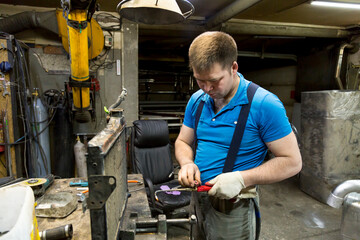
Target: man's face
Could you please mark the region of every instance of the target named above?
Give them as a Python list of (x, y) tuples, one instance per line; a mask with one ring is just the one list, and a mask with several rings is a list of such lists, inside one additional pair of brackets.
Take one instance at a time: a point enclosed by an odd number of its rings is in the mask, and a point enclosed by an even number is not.
[[(209, 71), (197, 72), (196, 69), (193, 69), (194, 75), (195, 78), (199, 87), (213, 99), (219, 99), (226, 98), (229, 94), (233, 87), (234, 79), (234, 75), (237, 71), (237, 65), (235, 61), (231, 68), (223, 68), (219, 63), (215, 63)], [(234, 63), (236, 66), (236, 71), (234, 68)]]

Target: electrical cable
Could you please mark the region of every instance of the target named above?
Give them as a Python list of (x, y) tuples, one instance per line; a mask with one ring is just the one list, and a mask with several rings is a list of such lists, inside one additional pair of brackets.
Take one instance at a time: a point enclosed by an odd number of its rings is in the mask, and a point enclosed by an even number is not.
[[(27, 79), (29, 80), (29, 75), (26, 67), (25, 56), (24, 51), (22, 47), (29, 48), (24, 44), (15, 39), (15, 45), (17, 49), (16, 54), (18, 59), (17, 70), (20, 88), (20, 99), (21, 99), (24, 111), (23, 119), (25, 124), (24, 132), (25, 136), (30, 135), (29, 139), (25, 138), (24, 155), (24, 159), (34, 159), (33, 156), (34, 152), (32, 146), (33, 134), (31, 130), (30, 122), (27, 120), (32, 119), (31, 109), (27, 101), (27, 89), (31, 86)], [(26, 173), (27, 174), (26, 162), (24, 160), (24, 165)], [(25, 67), (25, 72), (24, 70)]]
[[(95, 20), (99, 23), (99, 17), (101, 17), (109, 21), (119, 21), (119, 24), (112, 25), (110, 26), (102, 26), (99, 24), (102, 29), (102, 30), (106, 31), (112, 36), (114, 35), (110, 32), (113, 31), (121, 31), (122, 20), (121, 16), (120, 18), (113, 15), (109, 13), (100, 13), (95, 16)], [(109, 61), (107, 61), (109, 53), (111, 48), (110, 49), (106, 49), (103, 54), (98, 55), (97, 58), (102, 60), (104, 61), (100, 63), (96, 62), (96, 59), (92, 59), (92, 66), (90, 66), (90, 70), (96, 72), (100, 69), (112, 69), (114, 64), (116, 61), (115, 60)]]
[(13, 63), (9, 65), (11, 65), (11, 70), (14, 66), (15, 56), (14, 52), (10, 49), (6, 47), (1, 43), (2, 48), (0, 48), (0, 52), (2, 50), (6, 50), (12, 54), (13, 58)]
[(27, 142), (28, 141), (32, 140), (36, 138), (48, 128), (54, 117), (56, 113), (56, 110), (58, 109), (55, 108), (54, 112), (51, 117), (49, 121), (45, 127), (39, 132), (36, 135), (32, 136), (32, 138), (28, 140), (25, 140), (20, 142), (18, 141), (22, 138), (26, 138), (27, 135), (29, 135), (29, 134), (25, 134), (24, 136), (12, 143), (2, 144), (0, 144), (1, 146), (14, 145), (22, 144)]
[(7, 176), (7, 173), (3, 173), (1, 170), (0, 173), (2, 176)]
[[(27, 101), (27, 90), (30, 85), (29, 81), (30, 78), (25, 59), (25, 54), (23, 48), (30, 49), (27, 45), (21, 42), (14, 38), (16, 53), (8, 49), (12, 54), (13, 58), (13, 66), (17, 65), (14, 72), (15, 79), (14, 77), (14, 83), (12, 84), (15, 88), (19, 104), (20, 114), (19, 118), (21, 118), (24, 132), (24, 136), (20, 138), (14, 143), (6, 144), (9, 145), (16, 145), (24, 143), (24, 159), (28, 159), (25, 157), (27, 156), (31, 157), (31, 150), (27, 147), (27, 143), (31, 145), (32, 138), (34, 137), (31, 133), (31, 129), (30, 124), (28, 120), (31, 119), (30, 114), (30, 108)], [(9, 38), (10, 34), (5, 33), (0, 31), (0, 35)], [(27, 178), (28, 174), (26, 165), (26, 161), (24, 161), (24, 167)], [(23, 137), (25, 141), (20, 141)], [(26, 137), (29, 135), (29, 138)]]
[[(107, 61), (108, 56), (110, 51), (110, 49), (106, 49), (105, 52), (100, 58), (103, 58), (103, 62), (101, 63), (97, 63), (94, 59), (91, 61), (93, 64), (94, 65), (90, 66), (90, 70), (97, 72), (100, 69), (111, 69), (113, 68), (113, 64), (117, 61)], [(98, 58), (100, 56), (99, 54)]]
[(28, 178), (28, 171), (25, 159), (27, 159), (27, 156), (31, 157), (31, 150), (27, 144), (28, 144), (28, 139), (26, 138), (27, 132), (30, 128), (29, 122), (25, 120), (29, 117), (29, 114), (28, 107), (26, 99), (26, 85), (23, 72), (22, 64), (23, 56), (21, 52), (22, 48), (19, 43), (15, 38), (15, 45), (17, 49), (16, 54), (16, 60), (17, 58), (16, 65), (17, 65), (15, 73), (16, 75), (16, 82), (17, 80), (19, 86), (18, 93), (18, 97), (20, 105), (21, 115), (22, 120), (23, 124), (23, 130), (25, 135), (24, 154), (24, 160), (23, 162), (26, 175)]
[[(6, 170), (7, 168), (5, 164), (1, 159), (0, 161), (1, 163)], [(3, 175), (3, 176), (7, 176), (5, 175), (7, 174)]]
[[(122, 23), (122, 17), (117, 17), (109, 13), (98, 13), (97, 15), (96, 13), (95, 19), (99, 24), (102, 29), (108, 31), (121, 31)], [(100, 24), (99, 17), (100, 17), (109, 21), (113, 21), (117, 22), (118, 20), (119, 24), (115, 24), (107, 26), (101, 25)]]
[[(38, 138), (40, 135), (41, 134), (48, 128), (52, 120), (56, 113), (56, 109), (53, 113), (52, 117), (50, 118), (51, 121), (49, 121), (48, 122), (49, 119), (44, 119), (46, 120), (40, 122), (45, 122), (48, 121), (47, 124), (46, 125), (40, 132), (38, 130), (37, 123), (41, 123), (38, 121), (34, 121), (30, 123), (35, 123), (35, 127), (31, 128), (35, 130), (36, 134), (37, 135), (33, 136), (33, 139), (37, 145), (40, 152), (41, 158), (43, 162), (45, 169), (46, 172), (50, 172), (50, 170), (48, 164), (48, 160), (43, 147), (41, 144), (39, 139)], [(42, 104), (45, 105), (42, 97), (40, 97), (44, 95), (41, 95), (39, 98)], [(34, 113), (34, 119), (36, 120), (36, 116)], [(37, 155), (35, 159), (39, 159)], [(37, 151), (36, 152), (37, 154)]]
[[(22, 89), (19, 83), (19, 76), (21, 76), (20, 71), (18, 65), (19, 67), (22, 63), (17, 60), (20, 56), (19, 51), (20, 53), (18, 46), (15, 47), (16, 51), (16, 54), (10, 49), (2, 45), (4, 47), (1, 49), (6, 49), (12, 56), (12, 61), (11, 66), (13, 70), (15, 65), (18, 67), (15, 68), (14, 75), (14, 83), (10, 83), (14, 88), (17, 93), (18, 99), (19, 99), (20, 109), (21, 115), (19, 116), (22, 120), (24, 129), (25, 132), (26, 130), (26, 129), (24, 125), (25, 124), (23, 111), (22, 104), (22, 96), (25, 95), (19, 92), (23, 90)], [(1, 36), (8, 39), (12, 39), (11, 35), (7, 33), (0, 31), (0, 36)], [(24, 156), (26, 156), (26, 148), (24, 148)], [(14, 40), (15, 44), (19, 44), (15, 38)]]
[[(20, 117), (22, 121), (24, 131), (25, 133), (26, 126), (25, 121), (23, 115), (24, 117), (23, 107), (20, 89), (20, 85), (18, 84), (16, 84), (16, 85), (19, 90), (17, 92), (20, 112)], [(28, 171), (26, 164), (26, 161), (24, 160), (23, 163), (23, 165), (25, 173), (26, 178), (30, 177), (29, 176)], [(23, 159), (25, 159), (26, 159), (27, 149), (27, 144), (24, 144)], [(22, 138), (24, 138), (25, 142), (27, 142), (27, 139), (25, 134)], [(17, 81), (17, 77), (16, 80), (14, 81)], [(16, 58), (13, 59), (16, 60)], [(19, 72), (14, 72), (17, 73)], [(16, 141), (17, 142), (19, 139)]]

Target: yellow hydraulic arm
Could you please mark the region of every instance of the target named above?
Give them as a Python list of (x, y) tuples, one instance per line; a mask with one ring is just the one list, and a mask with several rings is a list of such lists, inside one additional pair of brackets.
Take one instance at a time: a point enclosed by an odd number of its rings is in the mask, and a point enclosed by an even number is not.
[(74, 9), (69, 5), (67, 5), (63, 12), (59, 11), (57, 13), (59, 32), (62, 38), (64, 47), (70, 53), (71, 67), (70, 85), (72, 89), (73, 97), (73, 107), (75, 111), (75, 119), (79, 122), (86, 122), (90, 121), (91, 117), (89, 110), (91, 108), (90, 95), (90, 87), (91, 85), (89, 77), (89, 59), (93, 58), (99, 54), (103, 49), (104, 39), (102, 31), (100, 27), (95, 20), (89, 18), (88, 10), (75, 8)]
[[(86, 26), (82, 29), (80, 24), (78, 28), (74, 28), (74, 26), (69, 26), (68, 22), (68, 28), (70, 48), (69, 50), (70, 54), (71, 62), (71, 80), (82, 82), (89, 82), (89, 74), (88, 51), (88, 42), (87, 33), (88, 29)], [(73, 101), (75, 109), (85, 110), (90, 107), (90, 98), (89, 94), (90, 88), (88, 87), (72, 87), (73, 95)], [(82, 10), (74, 10), (69, 13), (68, 18), (71, 21), (82, 23), (82, 22), (86, 22), (87, 16), (86, 11)]]

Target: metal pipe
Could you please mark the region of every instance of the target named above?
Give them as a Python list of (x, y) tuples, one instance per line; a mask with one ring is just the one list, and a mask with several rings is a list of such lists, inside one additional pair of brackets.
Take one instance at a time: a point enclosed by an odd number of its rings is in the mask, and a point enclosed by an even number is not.
[[(153, 218), (140, 218), (136, 220), (136, 227), (137, 229), (146, 228), (150, 228), (155, 226), (159, 223), (159, 219)], [(195, 215), (192, 215), (188, 217), (190, 218), (183, 218), (171, 219), (167, 219), (165, 220), (167, 224), (174, 224), (189, 223), (191, 224), (196, 222), (197, 220)]]
[(114, 109), (119, 106), (122, 102), (123, 100), (124, 102), (126, 95), (127, 97), (127, 91), (124, 87), (121, 93), (118, 97), (118, 98), (115, 103), (110, 106), (108, 110), (110, 111), (110, 110)]
[(167, 219), (166, 222), (168, 224), (174, 224), (189, 223), (194, 223), (196, 222), (196, 218), (195, 215), (191, 215), (189, 218), (185, 218), (173, 219)]
[(31, 11), (27, 11), (16, 14), (10, 16), (0, 20), (0, 31), (6, 32), (12, 34), (18, 33), (27, 29), (31, 29), (39, 27), (40, 28), (46, 29), (56, 34), (60, 33), (59, 32), (56, 16), (56, 11), (40, 12)]
[(341, 66), (342, 66), (343, 56), (345, 48), (353, 48), (353, 45), (346, 43), (345, 43), (340, 46), (338, 61), (335, 76), (335, 78), (340, 89), (341, 90), (345, 89), (344, 88), (342, 82), (340, 78)]
[(239, 0), (235, 1), (226, 7), (218, 13), (216, 14), (207, 21), (206, 26), (207, 29), (210, 29), (232, 18), (246, 9), (254, 5), (260, 1), (261, 0)]
[(340, 208), (343, 203), (344, 199), (346, 195), (352, 192), (355, 192), (360, 193), (360, 180), (347, 180), (339, 185), (334, 189), (330, 195), (327, 200), (327, 204), (335, 208)]
[(45, 230), (39, 233), (40, 237), (41, 240), (52, 240), (67, 239), (71, 239), (73, 235), (73, 228), (72, 224), (66, 224), (68, 225), (61, 226), (56, 228)]

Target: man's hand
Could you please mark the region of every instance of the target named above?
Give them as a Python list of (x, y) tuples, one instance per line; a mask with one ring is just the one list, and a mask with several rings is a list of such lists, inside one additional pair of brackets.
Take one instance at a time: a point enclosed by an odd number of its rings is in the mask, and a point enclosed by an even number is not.
[(234, 171), (236, 172), (223, 173), (219, 175), (213, 179), (208, 182), (208, 184), (213, 185), (211, 189), (208, 193), (209, 195), (217, 197), (221, 199), (231, 199), (239, 195), (241, 190), (246, 187), (245, 186), (244, 181), (242, 176), (240, 172), (238, 171)]
[(189, 186), (194, 187), (195, 185), (195, 181), (197, 181), (197, 184), (201, 184), (200, 176), (200, 172), (196, 164), (192, 162), (190, 163), (189, 163), (182, 165), (180, 170), (179, 171), (178, 175), (178, 179), (181, 185), (184, 186)]

